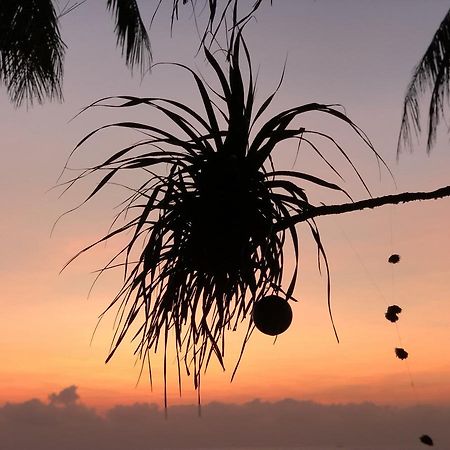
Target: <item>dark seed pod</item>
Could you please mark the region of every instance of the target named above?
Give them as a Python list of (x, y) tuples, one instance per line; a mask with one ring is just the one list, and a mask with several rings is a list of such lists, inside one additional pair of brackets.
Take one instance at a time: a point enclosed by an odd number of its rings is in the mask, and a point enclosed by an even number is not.
[(424, 444), (429, 446), (433, 446), (434, 444), (434, 443), (430, 436), (425, 434), (420, 437), (420, 441)]
[(388, 262), (392, 264), (397, 264), (400, 260), (400, 255), (397, 254), (393, 254), (389, 257)]
[(408, 352), (407, 352), (402, 348), (395, 348), (395, 353), (398, 358), (402, 360), (407, 359), (408, 357)]
[(397, 305), (392, 305), (387, 308), (387, 312), (385, 314), (386, 319), (394, 323), (399, 320), (398, 314), (401, 313), (402, 309)]
[(263, 333), (272, 336), (279, 335), (288, 329), (292, 321), (292, 310), (287, 300), (284, 299), (276, 295), (271, 295), (264, 297), (255, 303), (253, 311), (253, 320), (257, 329)]

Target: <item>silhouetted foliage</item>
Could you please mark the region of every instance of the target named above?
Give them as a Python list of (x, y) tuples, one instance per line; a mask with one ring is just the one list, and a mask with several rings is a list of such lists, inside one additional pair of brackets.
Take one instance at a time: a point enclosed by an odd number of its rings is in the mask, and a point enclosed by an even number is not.
[[(11, 101), (17, 106), (31, 104), (35, 101), (41, 103), (46, 99), (62, 99), (63, 66), (65, 50), (65, 46), (60, 33), (60, 18), (87, 2), (85, 0), (71, 4), (67, 2), (63, 10), (58, 13), (52, 0), (0, 0), (0, 80), (5, 86)], [(143, 74), (151, 68), (152, 56), (149, 35), (144, 23), (136, 0), (106, 0), (106, 8), (111, 10), (115, 18), (115, 31), (117, 38), (117, 44), (122, 50), (127, 66), (131, 69), (138, 66)], [(222, 2), (215, 0), (208, 0), (206, 4), (207, 22), (201, 42), (205, 42), (209, 34), (212, 43), (220, 28), (224, 26), (227, 12), (232, 11), (237, 26), (243, 23), (262, 5), (263, 0), (255, 0), (246, 15), (237, 21), (237, 12), (239, 0), (229, 0)], [(198, 14), (195, 2), (184, 0), (172, 0), (171, 25), (178, 18), (180, 6), (191, 7), (194, 14)], [(154, 1), (155, 7), (154, 18), (162, 4), (162, 0)]]
[(403, 145), (411, 145), (411, 135), (420, 133), (421, 129), (420, 110), (420, 96), (430, 91), (431, 97), (428, 109), (427, 142), (427, 152), (431, 150), (436, 138), (437, 127), (444, 113), (444, 107), (449, 98), (450, 92), (450, 9), (441, 23), (423, 57), (415, 68), (405, 96), (401, 126), (398, 143), (398, 153)]
[(149, 69), (151, 61), (151, 50), (149, 37), (140, 14), (139, 8), (135, 0), (107, 0), (107, 6), (115, 15), (116, 25), (115, 30), (117, 37), (117, 45), (122, 48), (122, 54), (125, 54), (126, 63), (129, 67), (140, 66), (142, 74)]
[[(130, 187), (131, 194), (118, 218), (136, 215), (124, 225), (113, 227), (110, 233), (75, 256), (118, 234), (131, 233), (128, 243), (103, 270), (117, 265), (117, 259), (122, 258), (126, 282), (108, 309), (117, 306), (119, 320), (110, 359), (132, 326), (139, 322), (135, 337), (138, 341), (136, 352), (144, 359), (162, 344), (166, 352), (169, 338), (173, 335), (179, 368), (182, 362), (188, 374), (193, 370), (195, 387), (199, 388), (201, 371), (208, 366), (212, 354), (223, 365), (226, 330), (235, 330), (242, 321), (248, 321), (244, 347), (253, 330), (252, 311), (256, 304), (269, 295), (281, 296), (285, 304), (292, 299), (297, 280), (299, 251), (295, 217), (301, 216), (308, 226), (317, 245), (319, 269), (324, 264), (327, 277), (328, 306), (331, 317), (329, 266), (314, 216), (307, 217), (315, 209), (300, 182), (341, 193), (351, 200), (350, 195), (340, 186), (306, 172), (295, 170), (276, 170), (273, 165), (273, 153), (281, 142), (292, 141), (305, 146), (327, 163), (332, 173), (342, 178), (339, 172), (319, 149), (319, 143), (331, 144), (349, 165), (370, 196), (370, 191), (355, 166), (335, 139), (322, 132), (307, 129), (295, 122), (305, 114), (315, 112), (334, 118), (350, 127), (380, 163), (384, 164), (367, 137), (337, 106), (314, 103), (293, 107), (273, 116), (256, 128), (271, 103), (278, 88), (255, 110), (255, 84), (249, 52), (238, 30), (230, 35), (230, 45), (226, 52), (227, 72), (222, 69), (220, 61), (204, 46), (204, 53), (217, 78), (221, 92), (210, 89), (195, 72), (183, 65), (175, 64), (191, 73), (198, 89), (205, 112), (204, 116), (182, 103), (170, 99), (124, 96), (101, 99), (90, 106), (129, 108), (147, 105), (161, 112), (181, 133), (177, 134), (144, 123), (124, 122), (107, 125), (91, 132), (77, 145), (76, 150), (92, 136), (102, 130), (112, 127), (138, 131), (148, 137), (127, 147), (68, 182), (69, 186), (88, 175), (98, 172), (106, 174), (85, 201), (92, 198), (121, 172), (131, 170), (146, 174), (146, 181), (140, 187)], [(294, 267), (286, 283), (284, 267), (284, 249), (288, 242), (294, 248)], [(248, 78), (242, 77), (241, 58), (245, 61)], [(158, 168), (168, 167), (166, 175)]]
[[(283, 331), (291, 320), (289, 301), (293, 300), (299, 267), (298, 223), (305, 222), (316, 244), (319, 270), (324, 266), (327, 280), (327, 302), (332, 325), (337, 338), (331, 311), (331, 287), (328, 262), (315, 217), (450, 195), (449, 186), (433, 192), (405, 193), (373, 198), (363, 178), (343, 147), (332, 137), (322, 132), (307, 129), (297, 122), (307, 113), (320, 113), (347, 125), (381, 164), (391, 173), (363, 131), (343, 113), (340, 105), (312, 103), (289, 108), (261, 122), (281, 84), (255, 109), (256, 85), (249, 52), (241, 36), (241, 28), (249, 17), (237, 19), (237, 0), (226, 2), (225, 10), (233, 4), (233, 25), (230, 30), (227, 48), (214, 54), (203, 41), (204, 54), (215, 75), (219, 89), (214, 89), (190, 68), (173, 63), (192, 74), (204, 111), (200, 113), (181, 102), (165, 98), (122, 96), (103, 98), (87, 107), (124, 108), (147, 106), (163, 115), (176, 132), (144, 123), (122, 121), (103, 126), (89, 133), (75, 148), (74, 153), (95, 134), (112, 127), (137, 132), (145, 138), (116, 152), (105, 161), (89, 168), (67, 183), (67, 188), (89, 175), (102, 174), (101, 179), (83, 204), (117, 179), (119, 173), (132, 171), (146, 177), (139, 186), (125, 186), (130, 194), (106, 235), (78, 253), (71, 261), (88, 250), (118, 235), (127, 235), (128, 242), (98, 273), (120, 266), (124, 271), (124, 284), (103, 314), (117, 307), (117, 327), (107, 361), (113, 356), (125, 337), (133, 331), (132, 339), (137, 342), (136, 353), (144, 362), (162, 346), (164, 350), (164, 379), (167, 380), (167, 352), (169, 341), (174, 343), (180, 386), (182, 365), (193, 377), (194, 385), (200, 393), (200, 378), (213, 356), (224, 367), (225, 336), (228, 330), (235, 330), (245, 321), (247, 329), (238, 363), (258, 319), (258, 311), (271, 297), (286, 311), (284, 325), (260, 323), (260, 329), (273, 335)], [(273, 158), (275, 149), (285, 140), (304, 146), (325, 162), (332, 174), (344, 181), (339, 171), (322, 152), (320, 144), (326, 143), (340, 155), (367, 192), (368, 199), (354, 201), (342, 186), (304, 171), (275, 169)], [(345, 195), (350, 201), (343, 204), (314, 206), (305, 190), (308, 184)], [(295, 266), (288, 275), (284, 265), (284, 252), (287, 244), (293, 245)], [(396, 349), (396, 356), (403, 360), (407, 355), (404, 349)], [(125, 32), (118, 42), (126, 46)], [(135, 61), (135, 54), (131, 51), (129, 61)], [(219, 60), (217, 54), (225, 56), (225, 63)], [(115, 2), (110, 6), (118, 8), (121, 2)], [(214, 11), (209, 27), (214, 23)]]

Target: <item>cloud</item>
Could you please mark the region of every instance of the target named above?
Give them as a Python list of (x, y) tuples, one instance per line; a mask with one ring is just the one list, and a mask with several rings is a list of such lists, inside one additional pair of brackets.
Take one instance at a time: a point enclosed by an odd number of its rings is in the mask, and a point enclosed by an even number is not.
[(76, 386), (71, 386), (55, 394), (50, 394), (48, 403), (33, 399), (23, 403), (8, 403), (0, 407), (0, 440), (2, 450), (77, 450), (81, 448), (101, 450), (172, 448), (267, 447), (333, 446), (340, 445), (344, 447), (369, 445), (374, 447), (421, 448), (419, 437), (424, 434), (432, 436), (437, 448), (450, 448), (450, 407), (434, 406), (420, 406), (405, 408), (395, 408), (368, 403), (323, 405), (311, 402), (288, 399), (275, 402), (265, 402), (257, 400), (243, 404), (211, 403), (203, 406), (200, 418), (196, 406), (170, 406), (167, 421), (163, 411), (154, 404), (142, 403), (115, 406), (102, 415), (79, 402)]
[(62, 390), (58, 393), (52, 393), (48, 396), (50, 404), (55, 405), (61, 405), (66, 406), (74, 404), (79, 399), (79, 395), (77, 393), (77, 388), (74, 384)]

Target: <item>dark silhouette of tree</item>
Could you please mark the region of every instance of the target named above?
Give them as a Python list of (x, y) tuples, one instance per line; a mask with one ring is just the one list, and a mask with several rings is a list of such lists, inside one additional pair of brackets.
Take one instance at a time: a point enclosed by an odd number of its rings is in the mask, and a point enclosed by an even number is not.
[[(35, 102), (41, 103), (46, 99), (62, 99), (63, 64), (66, 47), (60, 34), (60, 18), (87, 1), (67, 3), (65, 8), (58, 13), (52, 0), (0, 0), (0, 82), (4, 84), (11, 101), (17, 106)], [(106, 0), (106, 7), (114, 15), (117, 44), (122, 50), (127, 66), (131, 69), (138, 66), (143, 74), (149, 70), (152, 59), (150, 40), (136, 0)], [(204, 44), (209, 33), (213, 41), (217, 32), (224, 22), (227, 11), (232, 9), (237, 13), (238, 0), (227, 0), (222, 2), (215, 0), (208, 0), (207, 5), (208, 19), (202, 40)], [(195, 3), (187, 0), (172, 0), (171, 22), (178, 18), (180, 6), (191, 7), (195, 10)], [(259, 8), (264, 0), (255, 0), (248, 13), (241, 20), (245, 21), (249, 17)], [(162, 0), (154, 0), (155, 14), (161, 6)]]
[(437, 128), (444, 114), (444, 107), (450, 98), (450, 9), (442, 21), (424, 55), (421, 60), (415, 68), (405, 96), (402, 119), (397, 151), (399, 152), (403, 145), (411, 145), (412, 134), (421, 133), (420, 97), (427, 92), (431, 93), (428, 109), (427, 140), (427, 152), (429, 152), (435, 142)]
[[(403, 193), (374, 198), (355, 165), (335, 139), (323, 132), (307, 129), (295, 123), (306, 114), (316, 112), (332, 117), (348, 125), (385, 168), (389, 171), (364, 132), (335, 105), (313, 103), (292, 107), (273, 116), (256, 129), (278, 89), (255, 110), (256, 87), (249, 52), (241, 36), (241, 29), (264, 0), (255, 0), (246, 15), (238, 16), (238, 0), (208, 0), (207, 5), (207, 25), (199, 42), (222, 90), (216, 93), (192, 70), (176, 63), (192, 74), (204, 107), (204, 115), (179, 102), (162, 98), (143, 98), (124, 96), (100, 100), (90, 106), (126, 108), (147, 105), (161, 112), (181, 133), (177, 134), (144, 123), (124, 122), (107, 125), (94, 131), (81, 141), (77, 148), (95, 133), (110, 127), (137, 130), (148, 138), (125, 148), (68, 182), (69, 187), (86, 176), (99, 172), (106, 173), (86, 201), (91, 199), (121, 172), (130, 170), (147, 173), (145, 184), (130, 188), (132, 192), (117, 220), (124, 216), (133, 217), (120, 226), (115, 222), (110, 233), (75, 256), (119, 234), (132, 233), (129, 242), (100, 272), (115, 266), (118, 259), (125, 272), (125, 283), (108, 309), (118, 306), (120, 319), (109, 360), (138, 318), (144, 318), (137, 331), (137, 352), (144, 361), (162, 343), (167, 350), (169, 331), (173, 331), (179, 370), (182, 362), (194, 375), (194, 387), (200, 387), (200, 375), (214, 355), (223, 366), (225, 331), (248, 319), (248, 327), (243, 349), (254, 328), (252, 315), (255, 305), (264, 305), (268, 298), (292, 301), (298, 273), (298, 249), (297, 223), (306, 222), (317, 245), (319, 266), (323, 263), (326, 269), (328, 306), (332, 323), (328, 263), (315, 218), (392, 204), (450, 196), (450, 185), (432, 192)], [(65, 45), (60, 34), (60, 18), (85, 2), (75, 2), (58, 13), (52, 0), (1, 0), (0, 5), (0, 79), (15, 105), (48, 99), (61, 99)], [(413, 77), (406, 96), (400, 137), (406, 142), (410, 137), (410, 121), (419, 132), (419, 95), (428, 89), (432, 90), (428, 136), (428, 150), (433, 143), (445, 100), (449, 93), (450, 11), (442, 23)], [(282, 141), (293, 141), (312, 149), (339, 178), (340, 173), (321, 152), (318, 139), (330, 143), (350, 167), (370, 197), (357, 202), (339, 185), (307, 173), (293, 170), (275, 170), (272, 159), (274, 151)], [(128, 67), (139, 67), (143, 74), (150, 68), (152, 55), (149, 37), (136, 0), (106, 0), (106, 6), (114, 16), (116, 37)], [(344, 194), (351, 201), (339, 204), (317, 206), (307, 197), (305, 183)], [(229, 40), (225, 68), (209, 50), (221, 28), (227, 29)], [(287, 282), (284, 277), (284, 249), (287, 242), (293, 246), (296, 262)], [(195, 10), (195, 3), (185, 0), (172, 0), (171, 23), (177, 20), (180, 7), (190, 6)], [(265, 322), (266, 317), (261, 317), (262, 328), (275, 329)], [(246, 63), (246, 79), (241, 70), (242, 58)], [(287, 318), (284, 322), (291, 322), (286, 308), (281, 308)], [(169, 165), (167, 176), (158, 169)], [(163, 2), (155, 0), (155, 14)]]
[[(211, 53), (205, 44), (204, 54), (215, 74), (220, 90), (213, 90), (196, 72), (181, 64), (173, 63), (192, 74), (203, 106), (203, 112), (196, 111), (184, 103), (165, 98), (125, 96), (109, 97), (96, 101), (87, 108), (100, 107), (125, 109), (146, 106), (160, 112), (176, 132), (149, 124), (125, 121), (106, 125), (93, 131), (80, 141), (71, 156), (93, 136), (111, 128), (136, 131), (145, 138), (118, 151), (102, 163), (90, 167), (65, 183), (67, 188), (93, 174), (101, 175), (100, 181), (83, 203), (90, 200), (111, 183), (117, 183), (117, 176), (124, 172), (143, 173), (142, 185), (125, 187), (130, 192), (109, 233), (74, 256), (69, 263), (85, 252), (117, 235), (129, 236), (127, 243), (99, 273), (118, 267), (124, 269), (124, 284), (105, 312), (117, 307), (119, 320), (108, 361), (131, 330), (137, 343), (136, 352), (144, 361), (161, 346), (166, 354), (169, 340), (174, 343), (180, 380), (182, 365), (190, 373), (199, 392), (201, 374), (213, 357), (223, 366), (226, 333), (246, 321), (247, 329), (241, 354), (254, 329), (252, 313), (256, 305), (271, 296), (292, 302), (297, 279), (299, 251), (297, 224), (306, 223), (317, 246), (319, 268), (324, 267), (327, 278), (327, 297), (329, 313), (335, 331), (331, 311), (331, 290), (328, 262), (315, 218), (392, 204), (450, 196), (450, 186), (428, 193), (404, 193), (374, 198), (356, 166), (335, 138), (321, 131), (306, 129), (299, 121), (309, 113), (323, 114), (347, 125), (390, 174), (389, 169), (374, 148), (366, 134), (336, 105), (309, 103), (284, 110), (261, 122), (279, 87), (256, 108), (255, 103), (256, 84), (249, 51), (241, 36), (241, 28), (235, 26), (230, 33), (229, 46), (224, 52)], [(342, 186), (304, 171), (274, 169), (273, 160), (280, 143), (288, 141), (309, 149), (325, 162), (332, 173), (342, 179), (339, 168), (335, 167), (321, 150), (322, 143), (330, 144), (352, 171), (366, 191), (368, 198), (356, 202)], [(328, 205), (319, 200), (319, 207), (310, 199), (307, 188), (311, 184), (320, 189), (340, 193), (350, 200), (345, 203)], [(290, 275), (284, 271), (284, 249), (289, 243), (294, 249), (295, 264)], [(285, 315), (286, 308), (275, 308)], [(225, 53), (224, 62), (217, 57)], [(167, 369), (164, 355), (164, 374)]]

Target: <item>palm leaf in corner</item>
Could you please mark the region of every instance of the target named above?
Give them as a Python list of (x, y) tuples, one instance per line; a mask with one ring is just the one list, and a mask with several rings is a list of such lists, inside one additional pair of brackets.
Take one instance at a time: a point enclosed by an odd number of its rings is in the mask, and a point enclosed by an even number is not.
[(397, 149), (398, 153), (402, 146), (410, 144), (413, 130), (416, 135), (421, 132), (420, 113), (420, 97), (427, 92), (431, 92), (428, 115), (427, 136), (427, 153), (435, 143), (437, 127), (444, 114), (444, 102), (449, 99), (450, 89), (450, 10), (449, 10), (440, 25), (420, 62), (415, 68), (405, 96), (402, 119)]
[(58, 18), (52, 0), (1, 0), (0, 5), (0, 82), (5, 85), (12, 104), (19, 106), (24, 103), (31, 104), (35, 101), (42, 103), (46, 97), (52, 99), (62, 99), (62, 81), (65, 46), (60, 35)]

